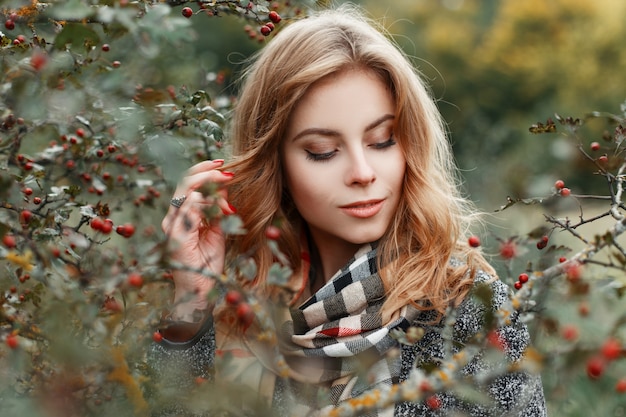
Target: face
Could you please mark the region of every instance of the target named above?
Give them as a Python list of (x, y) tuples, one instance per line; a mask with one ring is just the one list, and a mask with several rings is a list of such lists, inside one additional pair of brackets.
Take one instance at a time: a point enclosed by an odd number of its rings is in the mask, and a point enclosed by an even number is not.
[(352, 254), (362, 244), (378, 240), (385, 233), (399, 204), (405, 169), (405, 159), (400, 145), (396, 143), (394, 135), (395, 106), (391, 93), (382, 81), (370, 71), (350, 70), (323, 79), (312, 85), (294, 109), (291, 115), (282, 149), (284, 171), (288, 188), (297, 209), (308, 225), (316, 246)]

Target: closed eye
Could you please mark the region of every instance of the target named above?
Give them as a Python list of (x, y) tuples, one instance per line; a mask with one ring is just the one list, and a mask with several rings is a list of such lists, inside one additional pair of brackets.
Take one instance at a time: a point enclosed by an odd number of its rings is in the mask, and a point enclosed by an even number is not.
[(391, 135), (386, 141), (382, 142), (375, 143), (370, 146), (374, 147), (376, 149), (385, 149), (395, 145), (397, 143), (393, 137), (393, 135)]
[(306, 150), (307, 156), (305, 157), (309, 160), (316, 161), (325, 161), (329, 160), (335, 155), (336, 151), (327, 152), (323, 153), (315, 153), (308, 150)]

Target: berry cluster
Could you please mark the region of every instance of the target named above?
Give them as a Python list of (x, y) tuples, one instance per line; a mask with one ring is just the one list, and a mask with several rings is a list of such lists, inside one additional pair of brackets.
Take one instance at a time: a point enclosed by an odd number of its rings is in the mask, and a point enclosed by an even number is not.
[(15, 21), (17, 20), (18, 16), (15, 12), (11, 12), (13, 13), (10, 13), (7, 19), (6, 21), (5, 19), (5, 28), (10, 31), (15, 29)]
[(235, 314), (240, 324), (245, 328), (249, 327), (252, 323), (255, 317), (255, 314), (250, 304), (245, 301), (243, 296), (241, 292), (237, 290), (229, 290), (225, 296), (225, 301), (227, 305), (233, 307), (235, 310)]
[(571, 195), (571, 191), (569, 188), (565, 187), (565, 184), (563, 180), (557, 180), (554, 185), (554, 186), (556, 190), (561, 196), (566, 197)]
[(521, 273), (520, 275), (519, 273), (518, 279), (515, 283), (514, 285), (515, 289), (519, 290), (520, 289), (524, 286), (523, 285), (529, 281), (529, 275), (526, 273)]
[(541, 238), (537, 243), (536, 245), (537, 249), (541, 250), (548, 246), (549, 241), (549, 237), (545, 235), (541, 237)]
[[(617, 338), (609, 337), (604, 342), (600, 348), (599, 352), (589, 358), (587, 362), (587, 374), (590, 379), (599, 379), (603, 374), (607, 365), (623, 356), (623, 349), (621, 343)], [(622, 383), (618, 382), (616, 390), (623, 385)], [(626, 392), (626, 386), (621, 388), (625, 388), (622, 392)]]

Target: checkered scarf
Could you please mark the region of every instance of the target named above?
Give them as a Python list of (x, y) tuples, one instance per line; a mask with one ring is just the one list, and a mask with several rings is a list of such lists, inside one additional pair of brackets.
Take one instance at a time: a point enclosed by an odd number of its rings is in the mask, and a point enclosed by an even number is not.
[[(262, 363), (266, 368), (256, 370), (252, 360), (242, 362), (240, 369), (245, 375), (240, 375), (239, 379), (262, 391), (273, 390), (274, 384), (267, 371), (273, 371), (272, 375), (286, 376), (297, 384), (303, 383), (308, 386), (329, 387), (327, 404), (316, 402), (321, 396), (318, 392), (306, 399), (299, 395), (291, 411), (299, 415), (308, 415), (311, 410), (334, 406), (340, 402), (356, 396), (371, 388), (391, 384), (397, 381), (400, 371), (400, 362), (396, 355), (390, 355), (397, 342), (389, 332), (395, 328), (408, 328), (417, 311), (409, 305), (394, 313), (387, 323), (382, 323), (380, 311), (385, 298), (384, 287), (376, 267), (376, 250), (368, 244), (358, 251), (350, 262), (299, 308), (291, 309), (286, 308), (277, 317), (278, 349), (285, 363), (280, 366), (272, 363), (267, 347), (263, 348), (246, 332), (244, 343), (258, 363)], [(238, 344), (230, 345), (241, 353), (245, 348)], [(378, 415), (394, 414), (392, 409)], [(266, 392), (265, 397), (272, 399), (272, 392)]]

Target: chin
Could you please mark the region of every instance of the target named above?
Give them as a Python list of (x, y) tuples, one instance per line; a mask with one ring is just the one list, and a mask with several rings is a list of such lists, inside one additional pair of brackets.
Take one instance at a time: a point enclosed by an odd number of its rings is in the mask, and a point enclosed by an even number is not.
[(368, 234), (363, 234), (358, 236), (354, 236), (352, 239), (348, 239), (350, 242), (356, 245), (362, 245), (374, 242), (379, 240), (385, 234), (383, 233), (366, 233)]

